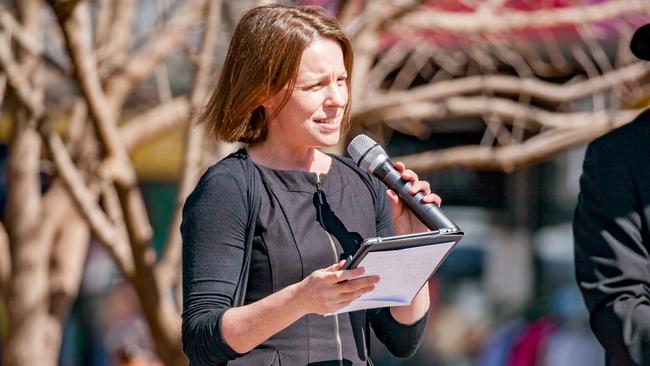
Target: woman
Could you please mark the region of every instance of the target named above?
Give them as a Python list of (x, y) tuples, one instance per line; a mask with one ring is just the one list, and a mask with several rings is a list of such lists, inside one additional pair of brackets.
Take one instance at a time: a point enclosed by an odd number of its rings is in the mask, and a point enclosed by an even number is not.
[[(318, 148), (337, 145), (343, 126), (348, 122), (352, 53), (350, 41), (336, 21), (326, 16), (320, 8), (271, 5), (252, 9), (241, 19), (234, 33), (219, 82), (207, 106), (204, 119), (209, 132), (216, 138), (247, 143), (247, 147), (210, 167), (185, 203), (181, 228), (183, 239), (183, 345), (192, 365), (267, 365), (365, 365), (370, 363), (367, 346), (369, 326), (394, 355), (406, 357), (414, 353), (424, 332), (428, 307), (428, 293), (426, 285), (410, 306), (367, 310), (330, 316), (321, 315), (341, 308), (373, 288), (380, 278), (363, 276), (363, 269), (342, 270), (343, 258), (354, 253), (363, 238), (426, 231), (425, 227), (401, 203), (395, 194), (381, 187), (381, 183), (342, 158), (321, 153)], [(424, 192), (424, 201), (440, 204), (439, 197), (431, 193), (428, 184), (398, 163), (404, 178), (414, 183), (413, 194)]]

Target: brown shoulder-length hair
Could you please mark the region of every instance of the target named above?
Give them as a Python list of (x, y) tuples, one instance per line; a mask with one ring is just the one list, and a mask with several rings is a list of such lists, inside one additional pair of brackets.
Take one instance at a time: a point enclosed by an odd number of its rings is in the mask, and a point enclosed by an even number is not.
[[(204, 124), (210, 136), (230, 142), (240, 142), (252, 144), (265, 141), (267, 134), (268, 123), (275, 115), (267, 116), (260, 102), (278, 93), (287, 85), (287, 91), (277, 111), (281, 110), (287, 102), (293, 90), (303, 51), (312, 40), (319, 37), (330, 39), (337, 42), (341, 46), (346, 70), (348, 74), (347, 83), (348, 95), (351, 95), (351, 87), (353, 56), (351, 42), (336, 19), (328, 16), (325, 10), (316, 6), (302, 6), (294, 7), (275, 4), (253, 8), (244, 15), (236, 27), (224, 63), (218, 83), (200, 119)], [(347, 127), (350, 111), (349, 101), (344, 110), (343, 123)]]

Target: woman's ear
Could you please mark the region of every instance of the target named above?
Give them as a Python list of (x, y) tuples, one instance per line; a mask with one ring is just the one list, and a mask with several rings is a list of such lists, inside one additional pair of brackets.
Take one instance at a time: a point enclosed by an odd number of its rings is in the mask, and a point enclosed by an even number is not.
[(270, 110), (278, 107), (282, 101), (283, 98), (286, 92), (286, 87), (279, 92), (273, 95), (268, 96), (268, 94), (258, 97), (256, 101), (262, 106), (268, 110)]
[(265, 96), (261, 96), (256, 99), (256, 100), (258, 104), (268, 109), (273, 107), (273, 99), (275, 98)]
[(272, 94), (268, 91), (266, 91), (256, 99), (257, 103), (258, 103), (262, 106), (268, 109), (275, 107), (276, 103), (277, 95), (269, 95)]

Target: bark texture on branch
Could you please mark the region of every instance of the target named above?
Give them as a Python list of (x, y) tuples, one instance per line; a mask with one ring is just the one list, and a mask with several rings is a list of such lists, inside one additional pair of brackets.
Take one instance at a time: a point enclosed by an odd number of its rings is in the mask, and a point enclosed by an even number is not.
[(110, 76), (106, 83), (106, 95), (112, 110), (121, 110), (124, 102), (130, 93), (143, 81), (148, 78), (163, 61), (183, 44), (191, 27), (197, 25), (201, 18), (201, 12), (207, 0), (189, 0), (175, 17), (169, 23), (168, 29), (153, 39), (144, 49), (134, 56), (126, 60), (115, 74)]
[[(133, 262), (134, 275), (130, 279), (141, 302), (143, 311), (151, 330), (157, 353), (166, 365), (176, 365), (186, 362), (180, 346), (180, 320), (174, 303), (155, 275), (154, 267), (156, 260), (151, 243), (152, 231), (141, 193), (136, 184), (136, 176), (116, 124), (117, 119), (114, 99), (109, 99), (102, 89), (90, 38), (90, 14), (87, 4), (78, 4), (75, 10), (66, 21), (61, 23), (68, 51), (76, 71), (76, 80), (86, 101), (100, 141), (106, 152), (106, 157), (101, 168), (104, 177), (115, 182), (115, 186), (128, 236), (128, 241)], [(109, 224), (113, 231), (119, 238), (119, 231)]]
[(526, 94), (536, 99), (554, 103), (564, 103), (589, 96), (612, 88), (627, 82), (636, 81), (650, 74), (650, 67), (647, 62), (638, 62), (631, 65), (588, 79), (570, 84), (556, 84), (533, 78), (522, 78), (514, 76), (497, 75), (473, 76), (438, 82), (402, 91), (397, 91), (376, 95), (361, 102), (355, 117), (365, 121), (367, 115), (374, 113), (381, 115), (385, 109), (410, 103), (427, 100), (434, 101), (459, 95), (481, 92), (489, 92), (508, 95)]
[(450, 12), (434, 10), (422, 10), (409, 14), (396, 23), (395, 27), (398, 31), (402, 27), (432, 29), (454, 33), (484, 33), (513, 32), (527, 28), (547, 28), (565, 26), (572, 26), (584, 23), (591, 23), (615, 18), (622, 15), (648, 12), (648, 3), (644, 0), (611, 0), (600, 3), (580, 6), (573, 6), (564, 8), (539, 10), (534, 12), (509, 10), (508, 11), (481, 13), (477, 12), (471, 13)]
[(202, 157), (205, 133), (203, 126), (198, 126), (198, 118), (208, 95), (209, 79), (212, 69), (214, 50), (219, 21), (221, 17), (222, 1), (213, 0), (207, 5), (205, 13), (205, 22), (200, 49), (198, 55), (198, 66), (194, 76), (193, 87), (190, 97), (191, 108), (195, 111), (187, 124), (183, 168), (177, 197), (163, 257), (157, 268), (157, 272), (164, 284), (171, 285), (180, 280), (181, 240), (179, 227), (181, 223), (183, 205), (187, 197), (196, 184), (202, 172)]
[(98, 193), (87, 188), (83, 178), (75, 166), (68, 154), (63, 143), (57, 135), (51, 133), (46, 138), (46, 144), (61, 177), (70, 195), (92, 229), (93, 234), (100, 240), (112, 255), (125, 277), (130, 278), (134, 276), (133, 261), (130, 255), (128, 238), (115, 229), (111, 222), (97, 204)]
[[(591, 118), (603, 115), (603, 112), (575, 112), (571, 113), (551, 112), (538, 108), (524, 105), (512, 100), (501, 98), (475, 97), (451, 97), (439, 103), (421, 102), (411, 102), (384, 109), (372, 115), (383, 119), (362, 119), (366, 126), (371, 126), (385, 120), (393, 121), (407, 119), (438, 121), (456, 117), (482, 117), (487, 115), (499, 117), (503, 124), (512, 125), (516, 124), (521, 128), (536, 132), (545, 128), (589, 128), (592, 122)], [(632, 111), (632, 115), (623, 111), (619, 115), (629, 117), (639, 111)], [(411, 123), (407, 121), (403, 123)]]
[(5, 299), (7, 287), (10, 280), (11, 270), (11, 256), (9, 246), (9, 240), (7, 232), (5, 227), (1, 221), (0, 224), (0, 299)]
[(395, 161), (401, 161), (412, 170), (420, 172), (430, 172), (461, 168), (479, 170), (498, 170), (506, 172), (511, 172), (518, 168), (530, 165), (547, 159), (557, 153), (588, 142), (615, 128), (619, 127), (629, 122), (637, 115), (639, 111), (628, 111), (612, 117), (602, 114), (590, 116), (590, 128), (566, 128), (556, 129), (541, 133), (520, 144), (495, 148), (483, 146), (462, 146), (445, 149), (441, 151), (432, 151), (395, 157)]
[[(52, 350), (53, 344), (48, 342), (49, 328), (47, 292), (48, 288), (48, 254), (51, 248), (51, 238), (44, 237), (41, 225), (43, 217), (40, 172), (41, 142), (37, 129), (43, 109), (43, 94), (42, 85), (38, 84), (37, 59), (32, 53), (23, 49), (17, 49), (15, 61), (9, 52), (10, 46), (6, 43), (0, 45), (0, 64), (7, 73), (9, 84), (9, 93), (15, 96), (16, 104), (12, 106), (14, 121), (13, 135), (10, 141), (8, 165), (8, 190), (6, 212), (7, 233), (11, 260), (11, 274), (7, 289), (7, 307), (9, 318), (9, 331), (3, 354), (4, 363), (11, 365), (24, 365), (37, 364), (55, 366), (57, 359), (58, 349)], [(38, 0), (26, 0), (18, 3), (18, 20), (26, 31), (33, 34), (40, 29), (40, 5)]]
[(12, 35), (12, 37), (16, 40), (20, 47), (32, 54), (34, 56), (39, 56), (42, 52), (42, 44), (35, 38), (33, 34), (22, 26), (4, 6), (0, 5), (0, 24), (5, 32)]
[(145, 143), (158, 137), (164, 133), (184, 124), (189, 120), (190, 112), (190, 104), (187, 97), (181, 96), (154, 107), (138, 115), (131, 118), (120, 127), (120, 134), (125, 146), (128, 151), (132, 151), (137, 147)]

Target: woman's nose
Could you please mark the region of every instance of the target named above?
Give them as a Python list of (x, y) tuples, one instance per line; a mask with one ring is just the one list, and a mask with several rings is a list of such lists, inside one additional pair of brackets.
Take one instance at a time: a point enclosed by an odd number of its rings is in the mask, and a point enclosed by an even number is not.
[(327, 97), (326, 101), (326, 105), (330, 106), (341, 107), (345, 106), (347, 99), (347, 89), (344, 85), (343, 87), (335, 83), (329, 86), (328, 89)]

